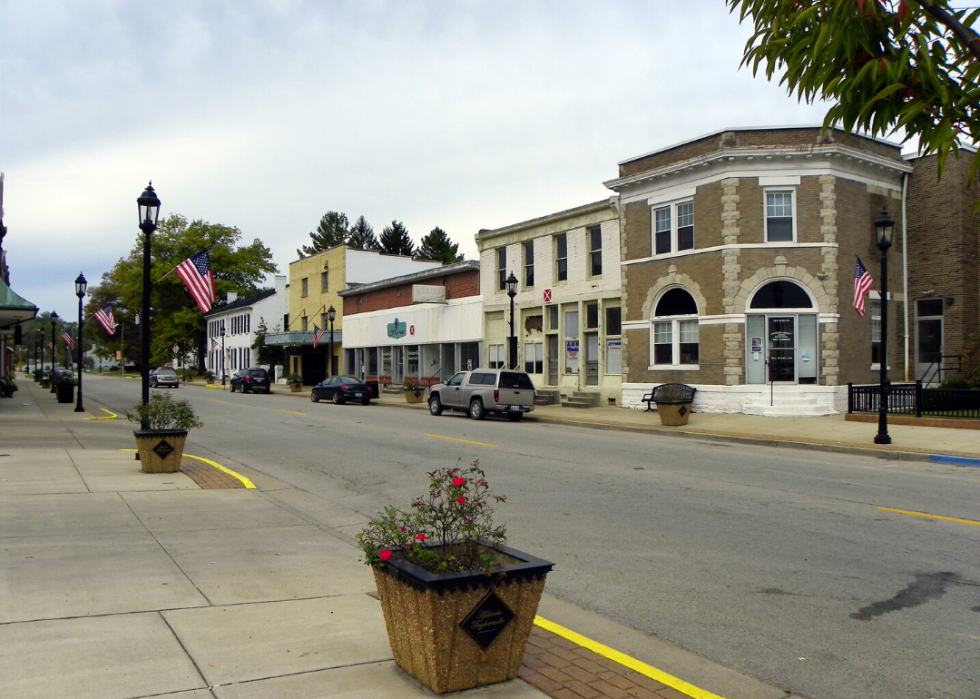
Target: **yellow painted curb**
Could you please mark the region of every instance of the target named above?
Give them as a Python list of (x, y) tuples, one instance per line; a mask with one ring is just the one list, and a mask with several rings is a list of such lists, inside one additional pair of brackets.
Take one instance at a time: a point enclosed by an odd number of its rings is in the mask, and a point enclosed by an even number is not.
[(195, 459), (203, 462), (217, 469), (222, 472), (232, 476), (242, 482), (246, 489), (256, 489), (255, 485), (247, 478), (215, 462), (205, 458), (191, 455), (185, 453), (183, 456)]
[(206, 383), (205, 388), (212, 389), (224, 390), (225, 387), (219, 384), (207, 384)]
[(687, 695), (693, 699), (724, 699), (719, 696), (694, 686), (682, 680), (618, 651), (545, 619), (539, 616), (535, 616), (534, 624), (563, 638), (579, 645), (652, 679)]
[[(246, 489), (256, 489), (255, 485), (248, 478), (237, 473), (215, 462), (205, 458), (199, 457), (184, 453), (183, 457), (195, 459), (203, 462), (241, 481)], [(136, 453), (138, 449), (120, 449), (119, 451), (132, 453)]]
[(108, 412), (108, 416), (83, 418), (83, 420), (92, 420), (96, 421), (103, 420), (114, 420), (118, 419), (118, 415), (104, 408), (100, 409), (107, 414)]

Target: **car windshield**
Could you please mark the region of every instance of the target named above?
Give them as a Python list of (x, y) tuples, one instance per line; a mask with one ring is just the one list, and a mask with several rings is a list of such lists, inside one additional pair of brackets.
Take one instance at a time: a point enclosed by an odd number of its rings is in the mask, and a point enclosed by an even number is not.
[(361, 383), (358, 379), (352, 377), (346, 376), (342, 376), (337, 378), (340, 383)]

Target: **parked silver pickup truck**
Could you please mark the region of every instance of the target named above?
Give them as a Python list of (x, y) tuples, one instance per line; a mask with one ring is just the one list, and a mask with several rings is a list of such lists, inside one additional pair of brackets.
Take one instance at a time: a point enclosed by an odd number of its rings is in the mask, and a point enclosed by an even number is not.
[(505, 414), (513, 421), (519, 421), (524, 414), (534, 409), (535, 390), (529, 375), (523, 372), (501, 369), (477, 369), (457, 373), (445, 383), (430, 387), (429, 410), (433, 416), (441, 415), (444, 409), (449, 409), (467, 412), (472, 419), (481, 420), (489, 413), (500, 415)]

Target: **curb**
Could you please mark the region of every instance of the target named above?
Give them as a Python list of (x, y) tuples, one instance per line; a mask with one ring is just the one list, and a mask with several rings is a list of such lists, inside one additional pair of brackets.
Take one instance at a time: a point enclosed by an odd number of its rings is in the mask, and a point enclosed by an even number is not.
[(945, 455), (930, 454), (928, 460), (929, 461), (935, 463), (947, 464), (970, 467), (980, 467), (980, 458), (974, 458)]

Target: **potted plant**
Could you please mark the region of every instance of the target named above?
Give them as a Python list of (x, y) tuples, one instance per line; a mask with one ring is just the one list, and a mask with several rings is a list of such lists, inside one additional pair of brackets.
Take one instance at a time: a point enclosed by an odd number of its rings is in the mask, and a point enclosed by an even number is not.
[(53, 379), (53, 384), (57, 397), (58, 403), (72, 403), (74, 399), (75, 386), (77, 385), (77, 378), (72, 374), (65, 373), (65, 374), (56, 375)]
[(5, 397), (12, 397), (13, 393), (18, 390), (15, 380), (15, 375), (11, 372), (0, 379), (0, 396)]
[(35, 382), (38, 383), (41, 381), (44, 374), (43, 370), (39, 369), (35, 369), (32, 373)]
[(134, 430), (142, 470), (147, 473), (171, 473), (179, 470), (184, 447), (189, 429), (201, 427), (202, 423), (197, 417), (193, 408), (187, 400), (176, 400), (170, 392), (154, 393), (147, 404), (137, 404), (132, 411), (125, 412), (124, 416), (131, 422), (149, 425), (147, 429)]
[(677, 426), (686, 425), (689, 421), (695, 388), (681, 384), (665, 384), (654, 388), (652, 400), (657, 405), (657, 411), (663, 425), (668, 426)]
[(291, 392), (298, 392), (302, 390), (303, 384), (303, 379), (301, 375), (292, 373), (288, 373), (284, 377), (290, 388)]
[(419, 379), (414, 377), (406, 377), (403, 383), (403, 388), (407, 402), (410, 403), (420, 403), (423, 401), (424, 393), (424, 388), (422, 387)]
[(395, 663), (437, 694), (500, 682), (517, 676), (548, 572), (554, 564), (505, 546), (506, 530), (492, 523), (492, 504), (506, 501), (504, 497), (493, 495), (478, 461), (467, 468), (446, 468), (431, 472), (428, 493), (413, 500), (408, 513), (389, 507), (357, 535), (367, 564), (372, 566)]
[(203, 373), (204, 379), (205, 377), (206, 384), (210, 385), (214, 383), (215, 375), (212, 371), (208, 370)]

